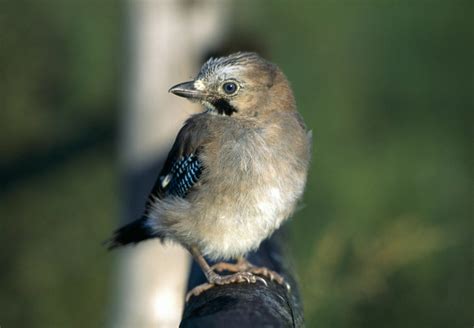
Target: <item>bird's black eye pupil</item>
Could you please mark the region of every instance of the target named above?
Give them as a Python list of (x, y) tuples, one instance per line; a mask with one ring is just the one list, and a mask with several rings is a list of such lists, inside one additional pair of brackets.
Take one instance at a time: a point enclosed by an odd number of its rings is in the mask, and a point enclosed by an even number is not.
[(235, 83), (231, 82), (226, 82), (228, 83), (224, 83), (223, 87), (224, 91), (228, 94), (232, 94), (236, 92), (237, 88), (237, 85)]

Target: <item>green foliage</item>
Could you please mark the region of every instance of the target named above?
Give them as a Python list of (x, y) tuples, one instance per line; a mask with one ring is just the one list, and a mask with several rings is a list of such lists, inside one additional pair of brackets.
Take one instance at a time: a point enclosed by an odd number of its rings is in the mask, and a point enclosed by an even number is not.
[(2, 326), (35, 327), (80, 327), (85, 325), (104, 326), (106, 312), (104, 311), (110, 282), (111, 257), (101, 246), (102, 241), (108, 236), (118, 214), (116, 210), (116, 172), (112, 166), (113, 158), (109, 152), (105, 155), (101, 147), (95, 151), (85, 153), (78, 159), (44, 175), (19, 184), (6, 195), (2, 195), (2, 203), (0, 209), (2, 220), (2, 270), (0, 276), (0, 284), (2, 292), (0, 296), (0, 318)]
[[(232, 17), (236, 34), (253, 35), (286, 73), (293, 86), (300, 110), (314, 134), (314, 158), (303, 206), (291, 222), (292, 242), (309, 327), (466, 327), (472, 325), (472, 227), (471, 126), (473, 107), (473, 49), (472, 2), (466, 1), (286, 1), (237, 2)], [(99, 139), (86, 151), (75, 151), (35, 169), (36, 173), (12, 178), (14, 183), (0, 189), (1, 244), (0, 271), (0, 325), (7, 327), (104, 327), (111, 276), (111, 259), (99, 244), (112, 228), (117, 217), (117, 176), (112, 146)], [(123, 60), (121, 38), (123, 20), (121, 4), (112, 0), (97, 2), (33, 0), (0, 3), (0, 97), (2, 168), (17, 174), (28, 158), (89, 134), (92, 125), (113, 126), (117, 115), (119, 65)]]
[[(64, 327), (105, 326), (106, 307), (111, 275), (111, 258), (100, 244), (108, 236), (117, 217), (117, 175), (111, 143), (100, 139), (93, 141), (92, 151), (84, 147), (91, 135), (101, 136), (96, 127), (112, 131), (115, 125), (120, 36), (119, 24), (120, 12), (118, 4), (113, 1), (90, 2), (41, 0), (37, 1), (1, 1), (0, 7), (0, 118), (2, 125), (0, 132), (1, 164), (0, 211), (0, 230), (2, 253), (0, 259), (0, 327)], [(3, 179), (12, 183), (4, 184)]]
[(117, 90), (118, 67), (120, 56), (120, 34), (119, 23), (120, 11), (117, 3), (112, 0), (101, 1), (101, 5), (91, 2), (45, 0), (31, 1), (1, 1), (0, 6), (0, 92), (1, 120), (11, 124), (4, 124), (0, 132), (0, 148), (8, 151), (1, 153), (4, 160), (13, 159), (28, 152), (30, 148), (42, 147), (46, 144), (54, 145), (58, 140), (63, 139), (87, 127), (88, 122), (101, 119), (106, 120), (115, 115), (113, 106)]

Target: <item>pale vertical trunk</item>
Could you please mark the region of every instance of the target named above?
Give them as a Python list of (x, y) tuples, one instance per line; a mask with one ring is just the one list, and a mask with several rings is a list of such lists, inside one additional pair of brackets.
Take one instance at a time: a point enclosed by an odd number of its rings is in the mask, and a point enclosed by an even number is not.
[[(125, 172), (136, 172), (147, 167), (154, 161), (165, 156), (178, 130), (185, 118), (199, 109), (184, 100), (171, 95), (167, 91), (171, 85), (191, 78), (197, 73), (199, 61), (202, 55), (219, 41), (224, 31), (228, 1), (128, 0), (126, 4), (127, 14), (127, 65), (125, 77), (124, 111), (122, 116), (120, 153), (122, 168)], [(120, 261), (118, 268), (117, 289), (114, 293), (114, 303), (110, 325), (114, 327), (177, 327), (181, 317), (190, 261), (187, 253), (180, 246), (162, 245), (157, 240), (119, 251)], [(133, 199), (124, 199), (125, 202), (133, 202)], [(155, 172), (154, 180), (159, 172)]]

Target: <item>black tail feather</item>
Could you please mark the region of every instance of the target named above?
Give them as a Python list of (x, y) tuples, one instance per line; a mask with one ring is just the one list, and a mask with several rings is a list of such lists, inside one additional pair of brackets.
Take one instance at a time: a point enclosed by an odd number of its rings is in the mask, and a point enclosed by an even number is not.
[(155, 230), (154, 232), (152, 228), (147, 222), (148, 218), (140, 218), (116, 230), (113, 235), (110, 239), (104, 242), (105, 246), (110, 250), (123, 246), (130, 244), (136, 244), (142, 241), (153, 238), (159, 238), (160, 236)]

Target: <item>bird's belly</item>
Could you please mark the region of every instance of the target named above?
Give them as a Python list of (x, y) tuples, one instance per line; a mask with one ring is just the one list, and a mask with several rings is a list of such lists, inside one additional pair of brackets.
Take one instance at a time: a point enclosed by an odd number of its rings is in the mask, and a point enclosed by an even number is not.
[(197, 199), (193, 199), (195, 230), (196, 241), (199, 245), (200, 250), (211, 259), (225, 259), (237, 257), (257, 248), (263, 240), (270, 236), (292, 212), (298, 199), (302, 195), (306, 179), (306, 170), (299, 169), (292, 148), (272, 144), (261, 135), (256, 134), (250, 138), (245, 138), (238, 141), (225, 141), (216, 153), (209, 152), (204, 155), (204, 167), (213, 167), (212, 171), (204, 171)]
[(205, 214), (198, 219), (202, 224), (198, 224), (199, 242), (201, 251), (211, 259), (227, 259), (237, 257), (257, 248), (262, 241), (273, 233), (289, 215), (294, 206), (293, 201), (287, 197), (279, 185), (267, 185), (260, 187), (256, 187), (241, 193), (236, 193), (234, 199), (225, 199), (216, 195), (213, 205), (220, 204), (220, 206), (209, 206), (201, 212)]

